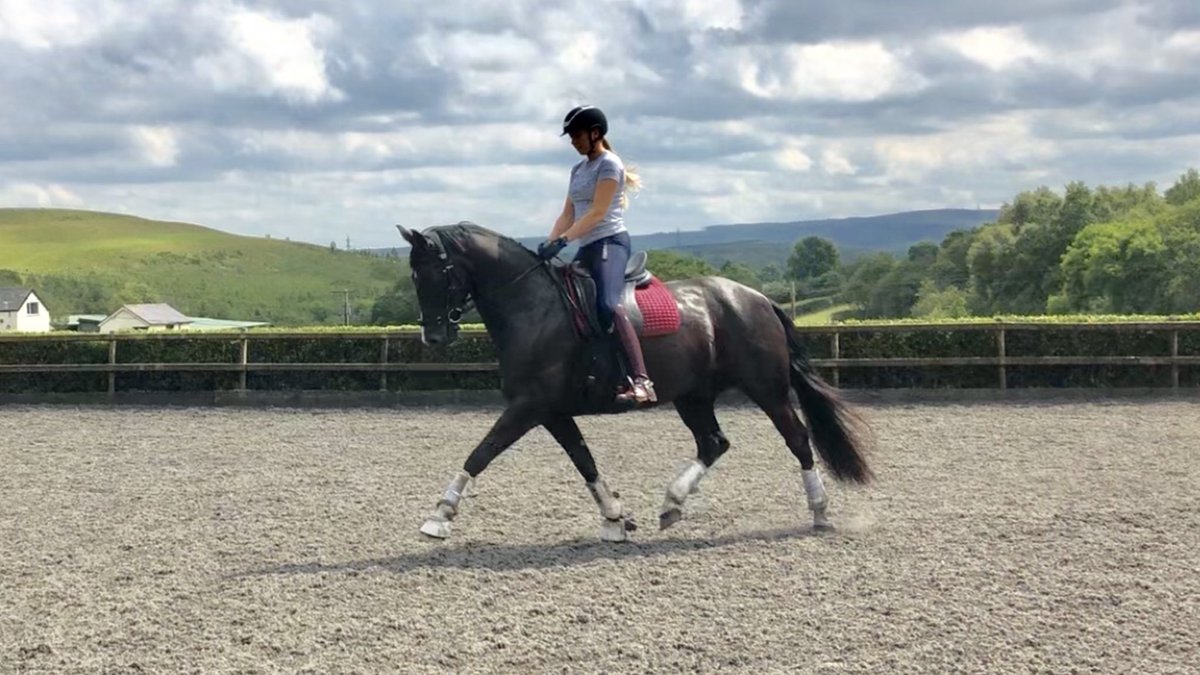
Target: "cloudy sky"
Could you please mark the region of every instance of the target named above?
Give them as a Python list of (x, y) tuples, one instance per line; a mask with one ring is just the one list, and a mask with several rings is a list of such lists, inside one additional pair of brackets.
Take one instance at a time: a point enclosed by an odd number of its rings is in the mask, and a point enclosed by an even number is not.
[(567, 109), (587, 101), (610, 114), (610, 140), (626, 162), (638, 165), (645, 183), (626, 216), (633, 232), (691, 229), (710, 224), (860, 215), (918, 208), (996, 206), (1023, 189), (1081, 179), (1091, 184), (1157, 181), (1163, 188), (1200, 159), (1200, 3), (1195, 0), (1008, 0), (996, 4), (955, 0), (521, 0), (471, 1), (0, 0), (0, 205), (80, 207), (193, 222), (244, 234), (375, 247), (397, 243), (393, 222), (420, 227), (469, 219), (517, 236), (547, 232), (562, 205), (574, 152), (557, 131)]

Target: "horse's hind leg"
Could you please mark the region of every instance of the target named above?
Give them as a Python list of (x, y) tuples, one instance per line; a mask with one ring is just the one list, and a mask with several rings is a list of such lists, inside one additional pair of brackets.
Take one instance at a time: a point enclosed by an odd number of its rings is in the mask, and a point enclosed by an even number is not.
[(827, 498), (821, 478), (814, 465), (814, 458), (810, 443), (810, 437), (807, 429), (798, 417), (786, 394), (777, 400), (773, 397), (766, 401), (757, 396), (752, 397), (770, 418), (779, 432), (783, 437), (789, 449), (801, 464), (801, 471), (809, 508), (813, 516), (813, 528), (819, 530), (833, 528), (826, 515)]
[(575, 421), (570, 416), (558, 416), (545, 421), (543, 425), (564, 449), (585, 481), (590, 492), (600, 511), (602, 518), (600, 538), (605, 541), (618, 542), (627, 540), (627, 532), (636, 529), (633, 520), (624, 513), (617, 493), (610, 490), (604, 480), (600, 478), (592, 454), (587, 446)]
[(660, 513), (660, 530), (669, 527), (682, 519), (682, 508), (688, 496), (698, 490), (699, 482), (707, 471), (731, 445), (723, 434), (715, 417), (713, 400), (706, 398), (684, 398), (675, 401), (675, 406), (680, 416), (695, 438), (697, 445), (697, 459), (690, 462), (667, 488), (665, 500)]

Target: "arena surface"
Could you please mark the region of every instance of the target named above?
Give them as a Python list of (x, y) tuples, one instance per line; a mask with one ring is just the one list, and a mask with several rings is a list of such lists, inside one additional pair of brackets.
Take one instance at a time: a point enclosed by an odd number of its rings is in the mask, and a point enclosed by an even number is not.
[(826, 478), (837, 533), (811, 534), (797, 466), (763, 414), (746, 407), (718, 411), (733, 448), (689, 502), (683, 522), (662, 533), (655, 523), (664, 488), (695, 446), (672, 409), (580, 421), (603, 474), (639, 518), (634, 544), (600, 544), (596, 508), (567, 458), (539, 428), (484, 473), (447, 543), (424, 541), (416, 531), (453, 473), (497, 414), (497, 409), (423, 408), (337, 410), (0, 406), (0, 673), (694, 672), (813, 673), (888, 672), (1193, 672), (1200, 639), (1200, 404), (1178, 401), (1053, 402), (862, 405), (859, 409), (874, 429), (877, 485), (851, 490)]

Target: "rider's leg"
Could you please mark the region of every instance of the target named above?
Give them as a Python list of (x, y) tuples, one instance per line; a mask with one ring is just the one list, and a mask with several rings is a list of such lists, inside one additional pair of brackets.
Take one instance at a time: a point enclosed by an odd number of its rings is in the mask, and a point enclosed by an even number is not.
[(619, 398), (633, 400), (639, 403), (656, 401), (656, 397), (645, 366), (640, 343), (633, 326), (621, 304), (621, 299), (625, 286), (624, 273), (630, 254), (628, 234), (620, 234), (605, 240), (604, 247), (598, 255), (597, 270), (593, 272), (597, 285), (598, 310), (602, 326), (612, 327), (617, 335), (628, 360), (633, 380), (632, 388), (619, 394)]

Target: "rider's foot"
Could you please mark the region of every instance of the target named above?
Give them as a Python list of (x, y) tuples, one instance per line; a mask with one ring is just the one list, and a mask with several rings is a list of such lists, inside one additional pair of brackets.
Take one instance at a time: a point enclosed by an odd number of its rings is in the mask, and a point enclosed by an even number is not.
[(653, 383), (648, 377), (639, 377), (628, 384), (626, 388), (617, 394), (617, 401), (622, 403), (633, 402), (637, 405), (643, 405), (649, 403), (656, 403), (657, 399)]

